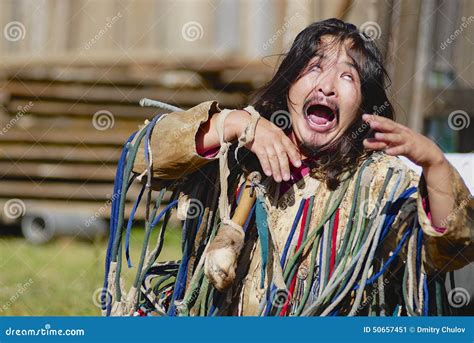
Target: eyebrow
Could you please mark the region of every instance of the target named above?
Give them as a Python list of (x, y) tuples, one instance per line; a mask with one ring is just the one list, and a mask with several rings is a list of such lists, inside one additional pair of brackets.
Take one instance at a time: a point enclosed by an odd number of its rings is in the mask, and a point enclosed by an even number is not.
[[(321, 53), (318, 53), (312, 58), (316, 60), (308, 65), (310, 65), (314, 64), (316, 61), (319, 62), (327, 60), (327, 56), (326, 55)], [(353, 62), (349, 60), (344, 60), (346, 61), (339, 62), (346, 65), (356, 70), (358, 70), (357, 69), (356, 65)]]
[(352, 68), (356, 70), (357, 70), (356, 65), (352, 62), (348, 61), (344, 61), (340, 63), (347, 65)]

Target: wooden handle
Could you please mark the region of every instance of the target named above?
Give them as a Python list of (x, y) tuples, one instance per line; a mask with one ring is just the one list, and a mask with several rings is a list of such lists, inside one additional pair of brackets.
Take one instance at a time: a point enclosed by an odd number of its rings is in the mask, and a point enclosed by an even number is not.
[(241, 194), (239, 202), (232, 218), (232, 220), (236, 225), (244, 226), (250, 212), (255, 202), (257, 196), (255, 190), (251, 195), (251, 187), (253, 181), (260, 181), (260, 174), (257, 172), (252, 172), (247, 176), (245, 184)]

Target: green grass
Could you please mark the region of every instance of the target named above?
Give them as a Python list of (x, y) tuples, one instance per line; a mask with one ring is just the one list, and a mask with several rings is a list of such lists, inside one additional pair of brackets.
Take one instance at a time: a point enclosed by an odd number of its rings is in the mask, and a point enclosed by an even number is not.
[[(29, 244), (21, 237), (0, 237), (0, 316), (33, 315), (37, 316), (50, 315), (100, 315), (100, 308), (95, 305), (97, 298), (93, 300), (94, 292), (102, 287), (104, 268), (104, 261), (107, 242), (103, 240), (90, 243), (69, 238), (57, 239), (45, 245), (38, 246)], [(123, 265), (127, 291), (130, 286), (130, 281), (134, 278), (145, 231), (141, 229), (133, 229), (131, 240), (131, 253), (133, 265), (133, 269), (128, 269), (125, 260)], [(166, 235), (164, 247), (160, 256), (159, 260), (180, 259), (180, 232), (176, 229), (169, 229)], [(154, 234), (150, 242), (150, 247), (155, 247), (158, 229)]]

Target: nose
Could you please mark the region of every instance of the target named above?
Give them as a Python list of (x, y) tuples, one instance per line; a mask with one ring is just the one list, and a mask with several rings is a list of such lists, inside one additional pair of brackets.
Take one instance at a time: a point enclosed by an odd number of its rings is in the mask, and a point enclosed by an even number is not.
[(317, 88), (318, 92), (320, 95), (324, 95), (326, 97), (336, 97), (336, 91), (334, 81), (334, 73), (330, 72), (325, 73), (325, 75), (321, 75)]

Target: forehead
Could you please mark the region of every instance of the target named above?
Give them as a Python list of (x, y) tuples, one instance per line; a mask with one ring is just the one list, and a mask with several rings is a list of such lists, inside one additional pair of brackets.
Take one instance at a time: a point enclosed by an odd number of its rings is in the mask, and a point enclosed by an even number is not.
[(322, 35), (319, 40), (315, 58), (319, 59), (320, 58), (333, 60), (337, 60), (339, 62), (348, 62), (353, 63), (354, 61), (350, 54), (350, 50), (352, 49), (353, 45), (353, 41), (350, 39), (342, 40), (335, 36), (331, 35)]

